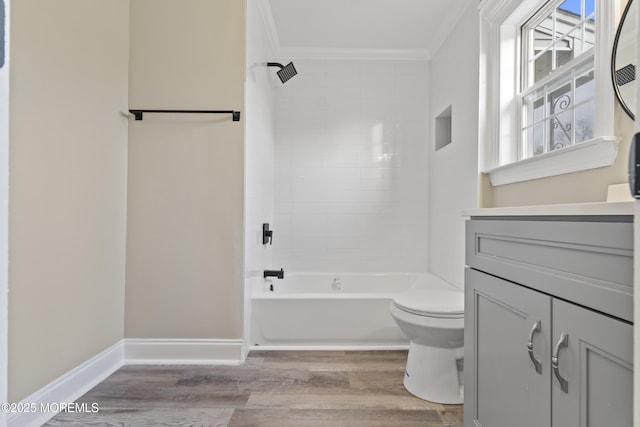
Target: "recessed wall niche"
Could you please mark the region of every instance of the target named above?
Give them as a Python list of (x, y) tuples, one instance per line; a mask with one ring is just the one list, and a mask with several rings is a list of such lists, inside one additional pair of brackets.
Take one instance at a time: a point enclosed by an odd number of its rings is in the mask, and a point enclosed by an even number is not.
[(452, 117), (452, 106), (450, 105), (436, 117), (435, 122), (435, 147), (436, 151), (451, 143), (452, 129), (451, 125)]

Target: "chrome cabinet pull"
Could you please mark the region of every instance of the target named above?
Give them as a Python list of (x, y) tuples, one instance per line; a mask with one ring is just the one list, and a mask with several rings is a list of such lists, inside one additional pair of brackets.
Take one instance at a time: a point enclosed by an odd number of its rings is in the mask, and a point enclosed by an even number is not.
[(561, 389), (564, 393), (568, 393), (568, 383), (567, 379), (562, 376), (559, 371), (559, 361), (558, 357), (561, 348), (568, 347), (568, 341), (569, 335), (562, 331), (560, 338), (555, 347), (554, 352), (552, 356), (552, 368), (554, 373), (560, 384)]
[(530, 358), (534, 365), (535, 369), (538, 374), (542, 374), (542, 363), (535, 357), (533, 347), (533, 339), (536, 333), (539, 333), (541, 330), (541, 321), (537, 321), (533, 326), (529, 334), (529, 338), (527, 344), (528, 353)]

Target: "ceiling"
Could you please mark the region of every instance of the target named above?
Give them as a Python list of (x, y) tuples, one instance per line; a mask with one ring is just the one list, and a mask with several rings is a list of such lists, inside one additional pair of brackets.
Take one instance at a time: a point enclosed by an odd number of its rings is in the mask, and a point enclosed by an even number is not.
[(326, 53), (346, 51), (375, 54), (402, 54), (417, 57), (430, 57), (450, 32), (466, 7), (472, 3), (477, 4), (477, 0), (267, 0), (270, 6), (273, 23), (280, 49), (289, 54), (293, 51), (322, 52)]

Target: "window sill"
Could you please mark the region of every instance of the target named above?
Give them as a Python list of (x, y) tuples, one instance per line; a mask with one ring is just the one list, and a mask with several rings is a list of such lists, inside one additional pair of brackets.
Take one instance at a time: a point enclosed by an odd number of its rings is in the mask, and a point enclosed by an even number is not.
[(608, 166), (614, 162), (617, 156), (619, 140), (615, 137), (599, 137), (582, 143), (559, 150), (550, 152), (485, 171), (489, 175), (492, 186), (497, 186), (520, 182)]

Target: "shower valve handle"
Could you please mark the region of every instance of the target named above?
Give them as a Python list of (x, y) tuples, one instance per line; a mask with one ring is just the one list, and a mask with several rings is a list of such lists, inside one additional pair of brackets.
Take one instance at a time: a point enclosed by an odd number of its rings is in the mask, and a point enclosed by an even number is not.
[(263, 245), (269, 244), (272, 245), (273, 230), (269, 230), (269, 223), (263, 223), (262, 230), (262, 241)]

